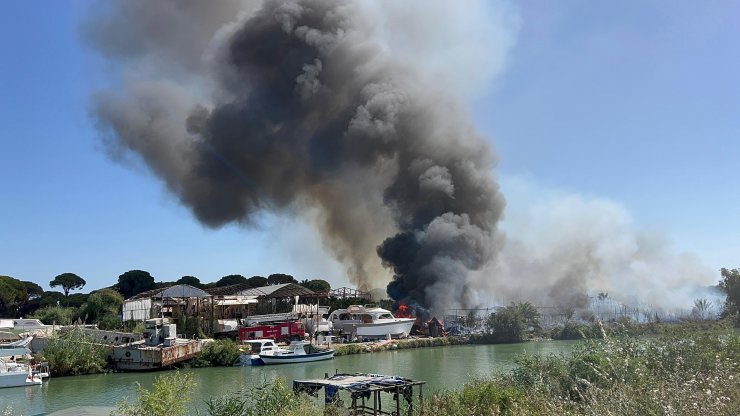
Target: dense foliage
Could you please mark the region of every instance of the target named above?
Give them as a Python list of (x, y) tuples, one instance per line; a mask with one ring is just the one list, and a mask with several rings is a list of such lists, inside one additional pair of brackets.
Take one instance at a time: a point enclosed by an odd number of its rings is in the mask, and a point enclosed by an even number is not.
[(50, 338), (39, 359), (45, 360), (49, 363), (50, 371), (53, 376), (88, 374), (103, 372), (105, 368), (107, 349), (99, 344), (93, 343), (91, 338), (82, 330), (76, 327), (70, 327), (65, 331)]
[(735, 316), (737, 326), (740, 326), (740, 269), (731, 269), (722, 268), (721, 273), (722, 279), (719, 284), (720, 289), (726, 294), (726, 298), (722, 316)]
[(179, 284), (184, 284), (199, 288), (203, 288), (204, 285), (203, 285), (197, 277), (191, 276), (183, 276), (174, 283)]
[(51, 306), (47, 306), (37, 310), (30, 316), (33, 318), (38, 319), (43, 323), (49, 325), (71, 325), (78, 317), (78, 309), (73, 307)]
[(190, 400), (190, 393), (196, 388), (196, 384), (191, 373), (178, 371), (173, 373), (164, 374), (155, 378), (151, 392), (137, 383), (137, 399), (132, 404), (126, 399), (118, 403), (118, 408), (110, 415), (121, 416), (178, 416), (188, 414)]
[(706, 333), (698, 335), (683, 333), (678, 336), (667, 336), (647, 341), (635, 338), (609, 338), (605, 340), (585, 341), (569, 356), (524, 356), (518, 359), (516, 368), (512, 372), (487, 380), (475, 380), (458, 391), (435, 394), (424, 406), (424, 414), (433, 415), (510, 414), (533, 415), (567, 414), (612, 415), (632, 414), (711, 415), (735, 415), (740, 408), (740, 337), (735, 334)]
[(329, 407), (326, 412), (322, 405), (304, 395), (296, 395), (283, 378), (278, 377), (275, 381), (254, 386), (247, 386), (239, 391), (230, 393), (220, 397), (210, 399), (205, 402), (205, 413), (211, 416), (266, 416), (279, 414), (285, 416), (305, 416), (318, 415), (330, 416), (343, 414), (335, 408)]
[(5, 317), (16, 317), (20, 308), (28, 299), (28, 293), (25, 286), (22, 281), (9, 276), (0, 276), (0, 316)]
[(235, 341), (228, 339), (220, 339), (204, 344), (200, 354), (196, 359), (193, 360), (193, 365), (198, 367), (209, 366), (231, 366), (238, 362), (241, 351), (239, 350), (239, 346)]
[(525, 341), (528, 330), (536, 330), (540, 328), (539, 321), (540, 314), (532, 304), (526, 302), (514, 304), (505, 307), (490, 315), (487, 321), (487, 327), (490, 331), (489, 338), (492, 342), (499, 343), (513, 343)]
[(233, 275), (228, 275), (223, 277), (216, 282), (214, 286), (220, 287), (247, 283), (247, 279), (244, 276), (236, 274), (231, 274)]
[(149, 272), (140, 270), (131, 270), (121, 274), (118, 278), (118, 282), (115, 286), (115, 289), (119, 291), (124, 297), (125, 300), (135, 295), (155, 288), (155, 282), (154, 277), (151, 276)]
[(80, 289), (86, 285), (86, 281), (77, 275), (76, 274), (67, 272), (56, 276), (49, 284), (50, 287), (56, 287), (61, 286), (63, 290), (65, 296), (68, 296), (70, 290)]
[(315, 292), (328, 292), (331, 288), (330, 284), (326, 281), (321, 279), (313, 279), (311, 280), (304, 280), (299, 283), (300, 285), (309, 289)]

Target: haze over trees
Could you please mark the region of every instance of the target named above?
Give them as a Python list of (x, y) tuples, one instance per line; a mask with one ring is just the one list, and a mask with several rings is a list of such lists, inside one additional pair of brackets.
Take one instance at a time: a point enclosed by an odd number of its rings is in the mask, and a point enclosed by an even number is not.
[(69, 291), (72, 290), (80, 289), (86, 285), (86, 281), (77, 275), (73, 273), (64, 273), (56, 276), (50, 283), (50, 287), (56, 287), (61, 286), (64, 292), (65, 297), (69, 295)]
[[(257, 275), (247, 278), (238, 274), (227, 275), (214, 282), (203, 283), (196, 277), (188, 275), (180, 277), (177, 281), (157, 282), (149, 272), (141, 270), (130, 270), (118, 276), (118, 282), (112, 286), (87, 293), (64, 293), (57, 291), (44, 291), (40, 285), (30, 281), (23, 281), (10, 276), (0, 276), (0, 318), (34, 317), (47, 324), (69, 324), (75, 322), (96, 324), (102, 329), (122, 328), (123, 324), (120, 317), (121, 307), (124, 300), (148, 290), (166, 287), (175, 284), (186, 284), (196, 287), (206, 288), (238, 283), (244, 283), (251, 288), (284, 283), (297, 283), (315, 292), (326, 292), (332, 288), (328, 281), (321, 279), (304, 279), (299, 282), (291, 275), (282, 273), (271, 274), (267, 277)], [(538, 334), (542, 332), (539, 323), (539, 313), (531, 303), (524, 302), (508, 306), (487, 317), (485, 321), (489, 333), (484, 336), (490, 342), (517, 342), (527, 339), (531, 332)], [(704, 298), (696, 299), (690, 312), (686, 313), (685, 319), (715, 320), (719, 314), (721, 318), (735, 317), (735, 325), (740, 326), (740, 273), (740, 269), (721, 269), (721, 279), (717, 287), (727, 295), (724, 304)], [(559, 336), (549, 335), (555, 339), (583, 338), (583, 333), (590, 331), (580, 322), (566, 322)], [(344, 307), (357, 300), (344, 300), (328, 299), (326, 304), (335, 308)], [(608, 299), (608, 293), (599, 293), (597, 299), (603, 301)], [(75, 281), (69, 280), (68, 289), (73, 290)]]

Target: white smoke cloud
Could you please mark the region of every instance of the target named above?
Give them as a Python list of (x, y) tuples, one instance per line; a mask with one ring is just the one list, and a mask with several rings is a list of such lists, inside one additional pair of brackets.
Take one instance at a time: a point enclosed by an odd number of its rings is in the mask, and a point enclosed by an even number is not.
[(665, 233), (640, 230), (627, 209), (618, 203), (601, 197), (587, 196), (542, 187), (532, 181), (519, 178), (508, 178), (504, 183), (507, 205), (502, 227), (508, 236), (496, 263), (480, 274), (479, 302), (485, 304), (518, 301), (532, 301), (545, 306), (573, 306), (587, 308), (587, 304), (573, 305), (586, 300), (585, 295), (594, 296), (601, 292), (607, 292), (610, 298), (628, 305), (642, 305), (665, 311), (688, 310), (696, 298), (717, 296), (706, 287), (717, 283), (717, 275), (694, 256), (674, 249)]

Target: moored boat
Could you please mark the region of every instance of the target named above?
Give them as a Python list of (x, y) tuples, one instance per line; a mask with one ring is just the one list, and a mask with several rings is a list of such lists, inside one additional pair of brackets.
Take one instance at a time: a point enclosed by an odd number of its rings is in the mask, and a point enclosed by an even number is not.
[(157, 318), (145, 320), (145, 328), (142, 341), (136, 341), (125, 344), (113, 346), (113, 360), (117, 370), (128, 371), (142, 371), (164, 369), (191, 359), (200, 353), (202, 344), (199, 340), (193, 340), (177, 338), (176, 333), (177, 329), (175, 324), (170, 324), (168, 318)]
[(332, 323), (334, 329), (338, 329), (347, 334), (362, 338), (405, 337), (409, 334), (416, 320), (413, 318), (395, 318), (390, 311), (371, 305), (352, 305), (345, 309), (337, 309), (330, 314), (329, 319)]
[[(49, 376), (47, 368), (43, 368), (35, 367), (27, 363), (22, 363), (15, 361), (16, 355), (5, 355), (11, 353), (15, 354), (18, 349), (7, 349), (5, 350), (0, 350), (0, 388), (7, 387), (14, 387), (40, 385), (45, 377)], [(30, 354), (30, 350), (24, 347), (20, 351), (24, 355)]]
[(272, 353), (272, 351), (281, 350), (283, 349), (276, 345), (273, 339), (257, 339), (253, 340), (247, 340), (243, 341), (244, 346), (248, 347), (250, 349), (239, 356), (240, 365), (244, 366), (249, 365), (263, 365), (264, 363), (260, 357), (260, 354), (267, 353)]
[(334, 350), (330, 349), (326, 350), (321, 350), (316, 348), (312, 345), (304, 341), (292, 341), (286, 349), (281, 349), (259, 354), (260, 359), (266, 364), (280, 364), (317, 361), (332, 359), (334, 355)]

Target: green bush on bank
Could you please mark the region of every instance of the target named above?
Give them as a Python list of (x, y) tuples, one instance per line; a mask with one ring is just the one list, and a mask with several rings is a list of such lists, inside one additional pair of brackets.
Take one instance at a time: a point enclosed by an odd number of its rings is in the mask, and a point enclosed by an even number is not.
[(238, 361), (241, 353), (239, 346), (235, 341), (228, 339), (219, 339), (204, 344), (198, 357), (193, 360), (191, 364), (195, 367), (220, 366), (232, 366)]
[(191, 373), (177, 371), (156, 377), (151, 391), (144, 388), (137, 382), (137, 400), (130, 404), (127, 397), (118, 403), (117, 409), (110, 416), (179, 416), (187, 414), (190, 395), (197, 385)]
[(71, 327), (61, 333), (50, 338), (41, 355), (36, 359), (48, 362), (51, 375), (56, 376), (88, 374), (105, 372), (107, 348), (93, 343), (91, 338), (81, 328)]
[(71, 307), (51, 306), (46, 306), (35, 311), (31, 316), (31, 318), (38, 319), (43, 323), (47, 325), (69, 325), (78, 318), (79, 312), (78, 308)]
[(248, 386), (238, 391), (205, 401), (205, 414), (212, 416), (263, 416), (280, 414), (282, 416), (337, 416), (343, 414), (330, 405), (325, 413), (323, 405), (303, 394), (296, 395), (283, 377), (278, 377), (274, 382), (266, 382), (261, 385), (253, 386)]
[[(524, 356), (518, 359), (514, 370), (487, 380), (480, 380), (469, 383), (460, 391), (438, 393), (425, 403), (422, 410), (427, 415), (488, 414), (579, 414), (598, 415), (647, 414), (724, 415), (737, 414), (740, 409), (740, 336), (730, 333), (706, 333), (697, 335), (685, 333), (647, 340), (628, 337), (585, 341), (569, 356)], [(474, 413), (460, 410), (475, 407)]]

